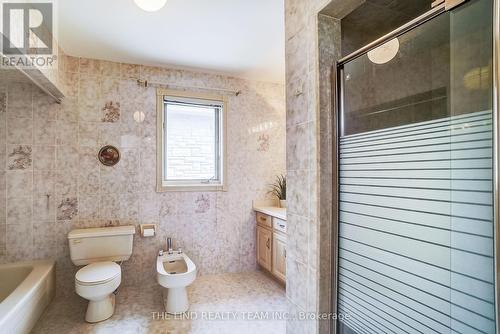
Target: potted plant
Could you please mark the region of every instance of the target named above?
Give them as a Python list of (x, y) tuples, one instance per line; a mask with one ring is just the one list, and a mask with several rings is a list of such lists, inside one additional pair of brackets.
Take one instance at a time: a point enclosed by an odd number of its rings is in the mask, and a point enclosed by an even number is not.
[(286, 208), (286, 177), (283, 175), (279, 175), (276, 177), (276, 181), (272, 184), (270, 184), (271, 190), (267, 193), (269, 193), (276, 197), (280, 202), (280, 207), (285, 208)]

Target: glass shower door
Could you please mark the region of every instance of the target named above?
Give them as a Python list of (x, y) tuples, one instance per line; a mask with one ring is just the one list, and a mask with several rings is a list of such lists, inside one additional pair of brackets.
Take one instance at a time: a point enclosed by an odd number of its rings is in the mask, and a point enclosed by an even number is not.
[(492, 22), (493, 2), (489, 0), (475, 0), (442, 14), (387, 42), (383, 45), (340, 66), (341, 94), (339, 153), (338, 311), (346, 317), (339, 323), (339, 333), (495, 333), (494, 245), (493, 210), (493, 78), (492, 63), (493, 51)]

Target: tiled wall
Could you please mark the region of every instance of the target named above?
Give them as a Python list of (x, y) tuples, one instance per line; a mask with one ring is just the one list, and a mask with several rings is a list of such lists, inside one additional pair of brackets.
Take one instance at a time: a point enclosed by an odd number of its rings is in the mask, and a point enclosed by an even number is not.
[[(0, 205), (0, 262), (46, 258), (57, 258), (58, 292), (63, 294), (74, 290), (74, 267), (70, 260), (66, 236), (71, 229), (116, 224), (156, 223), (160, 227), (158, 237), (145, 239), (135, 235), (133, 255), (123, 266), (123, 285), (154, 280), (156, 252), (165, 245), (165, 236), (171, 236), (199, 266), (201, 274), (255, 270), (255, 229), (251, 200), (266, 197), (267, 184), (285, 170), (285, 123), (284, 90), (281, 85), (253, 82), (211, 74), (65, 57), (60, 69), (68, 96), (61, 105), (57, 105), (35, 87), (28, 85), (11, 85), (0, 89)], [(241, 96), (229, 96), (228, 129), (228, 191), (204, 193), (156, 193), (156, 92), (154, 88), (140, 88), (135, 80), (139, 78), (181, 86), (242, 90)], [(97, 159), (98, 148), (109, 143), (120, 148), (123, 159), (114, 167), (101, 166)], [(137, 123), (133, 117), (135, 111), (145, 112), (145, 122)]]
[[(327, 5), (346, 10), (348, 3), (361, 2), (356, 0), (285, 0), (286, 47), (286, 90), (287, 122), (286, 137), (287, 145), (288, 205), (287, 234), (287, 295), (289, 313), (300, 316), (301, 312), (312, 314), (331, 312), (334, 292), (332, 269), (332, 236), (335, 226), (333, 219), (335, 210), (335, 195), (332, 186), (335, 178), (334, 159), (334, 108), (332, 96), (332, 68), (340, 55), (340, 20), (320, 13)], [(322, 333), (330, 333), (330, 321), (307, 320), (303, 321), (289, 320), (287, 324), (287, 334)]]

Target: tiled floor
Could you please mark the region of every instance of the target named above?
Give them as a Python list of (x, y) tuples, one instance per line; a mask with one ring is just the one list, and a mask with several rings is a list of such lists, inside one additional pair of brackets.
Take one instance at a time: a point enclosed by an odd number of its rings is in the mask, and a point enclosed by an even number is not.
[(84, 321), (86, 302), (79, 297), (55, 300), (50, 306), (34, 328), (33, 333), (61, 334), (72, 333), (107, 333), (120, 334), (124, 333), (203, 334), (235, 334), (276, 334), (285, 333), (286, 323), (282, 317), (286, 310), (285, 288), (261, 272), (247, 272), (249, 273), (227, 274), (199, 277), (188, 290), (191, 304), (190, 311), (191, 319), (161, 319), (164, 310), (160, 287), (156, 285), (145, 287), (122, 287), (116, 298), (117, 305), (113, 317), (99, 324), (89, 324)]

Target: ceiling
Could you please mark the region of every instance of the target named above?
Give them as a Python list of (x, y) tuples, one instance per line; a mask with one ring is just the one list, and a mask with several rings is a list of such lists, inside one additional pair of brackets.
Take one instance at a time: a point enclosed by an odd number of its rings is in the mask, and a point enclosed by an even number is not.
[(284, 16), (284, 0), (168, 0), (166, 6), (158, 12), (146, 12), (137, 7), (133, 0), (66, 0), (58, 2), (59, 18), (59, 44), (68, 55), (155, 66), (169, 66), (214, 72), (248, 79), (272, 82), (284, 82), (285, 55)]
[(366, 0), (357, 8), (341, 20), (342, 34), (342, 54), (344, 56), (360, 48), (415, 18), (431, 9), (432, 0)]

